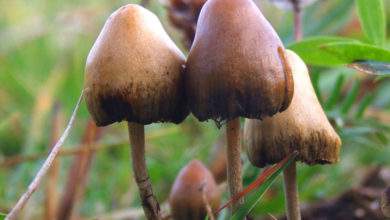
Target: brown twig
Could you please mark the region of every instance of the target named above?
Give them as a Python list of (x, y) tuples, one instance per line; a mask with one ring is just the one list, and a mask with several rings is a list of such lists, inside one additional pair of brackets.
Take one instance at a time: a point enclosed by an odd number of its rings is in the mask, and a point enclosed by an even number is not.
[(12, 209), (5, 219), (10, 220), (16, 219), (19, 214), (32, 195), (38, 188), (43, 178), (46, 174), (50, 168), (60, 149), (70, 132), (76, 117), (76, 114), (83, 98), (83, 90), (75, 107), (68, 124), (65, 130), (60, 138), (54, 146), (51, 151), (44, 163), (28, 187), (27, 191), (23, 194), (16, 204)]
[[(23, 156), (20, 155), (9, 157), (4, 160), (0, 163), (0, 168), (5, 168), (17, 165), (21, 163), (37, 160), (47, 155), (45, 151), (44, 153), (40, 153), (31, 155)], [(158, 130), (147, 134), (147, 139), (151, 139), (150, 140), (165, 136), (166, 135), (177, 133), (180, 130), (176, 127), (172, 127), (162, 130)], [(70, 156), (77, 155), (86, 150), (86, 145), (80, 145), (78, 146), (74, 146), (67, 149), (60, 150), (57, 156)], [(105, 149), (114, 147), (118, 147), (128, 143), (128, 139), (124, 141), (119, 141), (115, 143), (106, 144), (106, 145), (103, 144), (93, 143), (93, 147), (88, 148), (88, 150), (95, 151), (99, 151)]]
[(91, 164), (94, 153), (91, 149), (96, 141), (100, 137), (100, 133), (101, 129), (98, 128), (92, 120), (88, 120), (84, 135), (82, 139), (82, 145), (84, 145), (84, 150), (79, 153), (74, 159), (68, 174), (67, 183), (62, 197), (57, 216), (57, 220), (65, 220), (70, 219), (73, 215), (73, 209), (76, 203), (79, 202), (82, 196), (88, 175), (87, 174)]
[[(57, 157), (53, 162), (51, 167), (48, 172), (48, 176), (46, 184), (45, 201), (45, 220), (50, 220), (55, 219), (55, 214), (57, 210), (57, 203), (58, 199), (57, 191), (59, 168), (59, 162)], [(61, 129), (62, 119), (59, 105), (57, 102), (54, 106), (54, 110), (52, 118), (52, 131), (51, 135), (50, 146), (54, 146), (60, 135)]]
[(302, 11), (301, 0), (290, 0), (293, 6), (294, 18), (294, 37), (296, 41), (300, 41), (303, 37), (302, 22)]

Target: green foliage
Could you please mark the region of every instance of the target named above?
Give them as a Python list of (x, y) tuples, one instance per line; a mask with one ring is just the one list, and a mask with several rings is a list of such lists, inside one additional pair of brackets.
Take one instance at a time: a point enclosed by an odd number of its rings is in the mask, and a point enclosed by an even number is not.
[(323, 66), (334, 66), (353, 63), (355, 61), (378, 61), (390, 63), (390, 51), (380, 47), (363, 43), (353, 39), (327, 36), (322, 36), (318, 37), (309, 38), (289, 46), (289, 48), (295, 51), (307, 64)]
[(383, 46), (385, 42), (386, 38), (386, 23), (383, 0), (356, 0), (357, 10), (362, 27), (365, 34), (369, 41), (370, 42), (379, 46)]
[(2, 213), (0, 213), (0, 220), (4, 220), (6, 216), (6, 214)]

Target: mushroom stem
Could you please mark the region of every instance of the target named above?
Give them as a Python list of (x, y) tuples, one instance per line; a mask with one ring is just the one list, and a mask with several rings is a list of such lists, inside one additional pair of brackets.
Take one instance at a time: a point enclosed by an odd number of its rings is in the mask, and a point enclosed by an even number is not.
[(284, 171), (283, 176), (284, 174), (284, 185), (285, 191), (286, 205), (287, 219), (290, 220), (300, 220), (301, 218), (300, 210), (299, 205), (298, 190), (296, 180), (296, 161), (293, 161)]
[[(241, 148), (240, 145), (240, 122), (238, 117), (227, 122), (226, 135), (227, 133), (227, 177), (231, 196), (234, 196), (242, 190), (242, 167), (240, 155)], [(239, 205), (243, 203), (243, 198), (233, 205), (232, 210), (235, 210)]]
[(135, 176), (135, 180), (139, 189), (139, 192), (146, 218), (149, 220), (153, 220), (160, 219), (160, 207), (158, 202), (153, 194), (152, 186), (150, 182), (145, 160), (145, 141), (144, 126), (140, 124), (128, 122), (129, 140), (130, 138), (132, 163), (133, 172)]

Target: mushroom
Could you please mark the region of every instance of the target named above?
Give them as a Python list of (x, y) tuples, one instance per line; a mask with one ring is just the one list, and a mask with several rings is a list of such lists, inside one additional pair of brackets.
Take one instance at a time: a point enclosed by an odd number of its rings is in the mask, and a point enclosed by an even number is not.
[(169, 202), (173, 219), (178, 220), (202, 220), (206, 217), (207, 213), (212, 214), (212, 212), (218, 209), (221, 195), (213, 176), (209, 170), (198, 160), (193, 160), (181, 170), (176, 179), (172, 188), (169, 198)]
[(187, 60), (185, 78), (185, 83), (189, 107), (193, 114), (201, 121), (212, 119), (218, 124), (227, 121), (227, 140), (228, 180), (231, 196), (237, 194), (242, 188), (240, 149), (240, 126), (239, 117), (258, 119), (275, 114), (286, 109), (291, 102), (293, 91), (293, 82), (290, 68), (283, 58), (284, 54), (283, 45), (274, 29), (265, 18), (252, 0), (207, 0), (200, 13), (194, 41)]
[[(272, 117), (266, 118), (261, 121), (257, 120), (245, 120), (244, 137), (248, 156), (250, 161), (254, 166), (261, 167), (278, 162), (294, 151), (298, 151), (297, 159), (309, 165), (334, 163), (338, 161), (341, 142), (339, 137), (329, 122), (316, 96), (315, 92), (311, 83), (307, 67), (298, 55), (291, 51), (287, 50), (287, 59), (291, 66), (294, 79), (294, 95), (291, 104), (287, 110)], [(295, 162), (284, 171), (285, 187), (288, 209), (288, 219), (300, 219), (298, 197), (296, 188), (296, 165)]]
[(183, 65), (185, 61), (185, 57), (166, 33), (158, 18), (153, 13), (138, 5), (130, 4), (120, 8), (109, 17), (91, 50), (87, 59), (85, 73), (85, 95), (88, 109), (97, 125), (102, 127), (116, 122), (127, 121), (132, 153), (132, 161), (135, 178), (138, 185), (145, 214), (148, 219), (159, 219), (159, 205), (153, 194), (151, 185), (146, 167), (145, 154), (144, 125), (156, 122), (167, 122), (180, 123), (188, 114), (183, 89)]
[(227, 175), (226, 171), (227, 169), (226, 147), (226, 134), (224, 133), (225, 134), (221, 134), (215, 142), (212, 148), (213, 148), (209, 158), (209, 162), (208, 166), (210, 171), (213, 175), (218, 185), (226, 181)]

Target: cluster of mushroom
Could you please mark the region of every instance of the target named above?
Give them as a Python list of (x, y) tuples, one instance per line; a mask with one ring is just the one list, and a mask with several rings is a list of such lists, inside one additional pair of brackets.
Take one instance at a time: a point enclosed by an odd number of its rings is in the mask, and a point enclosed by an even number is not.
[[(277, 34), (252, 0), (208, 0), (201, 10), (196, 29), (195, 38), (187, 59), (170, 38), (155, 15), (143, 7), (132, 4), (121, 7), (109, 17), (86, 59), (85, 94), (88, 109), (98, 126), (105, 126), (116, 122), (127, 121), (132, 153), (133, 171), (147, 219), (161, 219), (159, 204), (154, 197), (145, 161), (144, 125), (156, 122), (166, 122), (181, 123), (190, 112), (200, 121), (211, 119), (219, 124), (226, 122), (228, 171), (227, 176), (231, 195), (234, 195), (242, 190), (240, 147), (240, 117), (248, 118), (245, 128), (248, 144), (248, 155), (252, 163), (257, 166), (262, 166), (279, 161), (290, 152), (298, 150), (300, 159), (311, 164), (333, 162), (337, 160), (340, 141), (327, 120), (315, 96), (305, 65), (297, 55), (290, 51), (286, 51)], [(179, 179), (192, 178), (194, 175), (185, 175), (192, 170), (203, 170), (202, 165), (194, 161), (179, 175)], [(215, 183), (207, 174), (195, 175), (194, 184), (199, 184), (201, 177), (205, 179), (213, 189)], [(218, 203), (211, 197), (206, 198), (214, 209)], [(206, 213), (201, 209), (194, 219), (202, 219)], [(181, 192), (182, 188), (174, 186), (172, 193)]]

